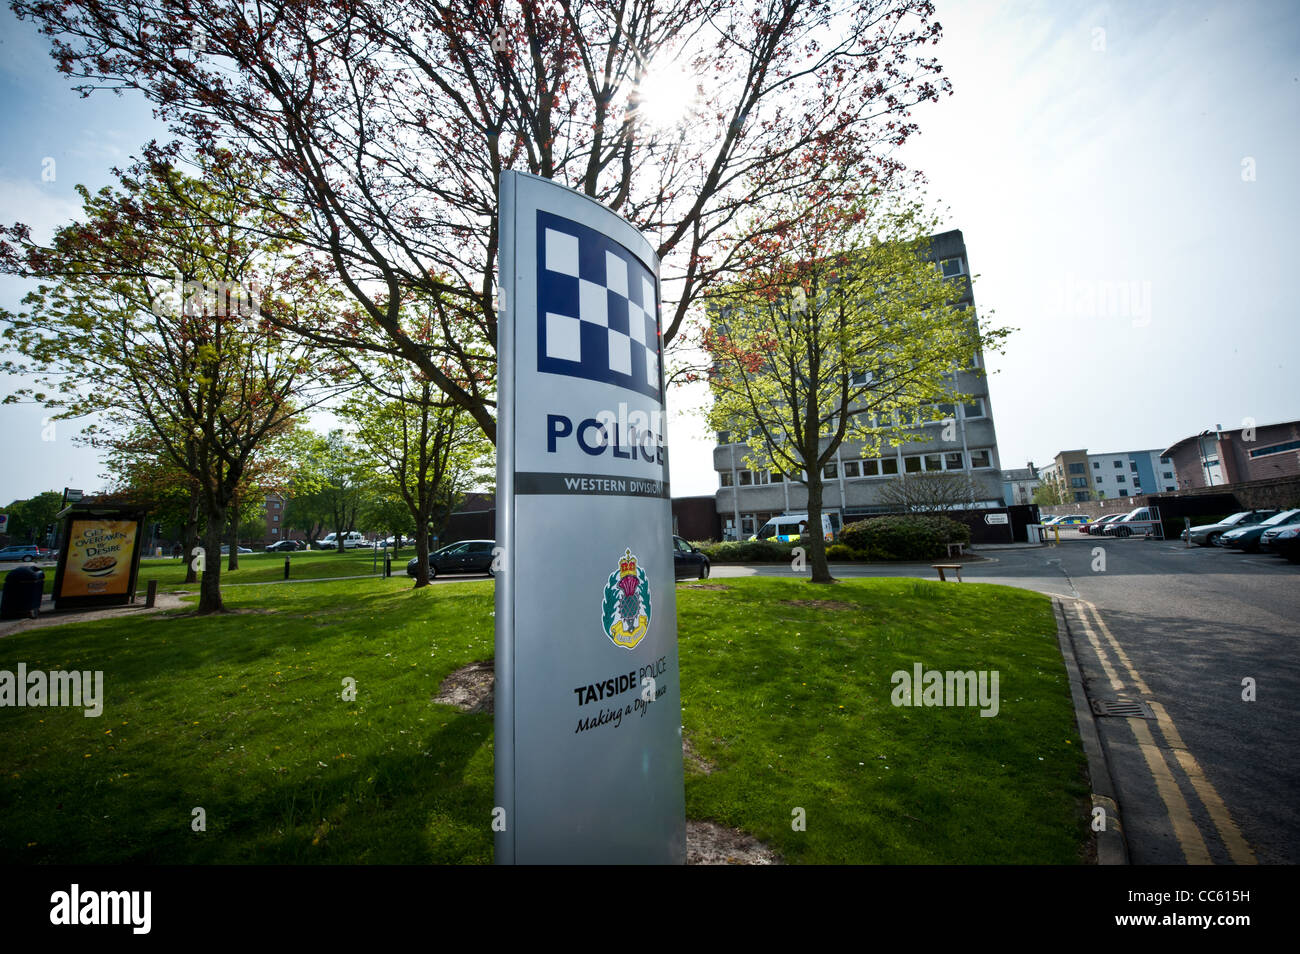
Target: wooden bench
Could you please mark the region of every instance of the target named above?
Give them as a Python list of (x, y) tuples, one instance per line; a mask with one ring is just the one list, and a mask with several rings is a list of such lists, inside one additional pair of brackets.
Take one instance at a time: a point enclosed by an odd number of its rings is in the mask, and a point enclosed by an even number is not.
[(962, 582), (961, 577), (962, 564), (938, 564), (931, 567), (938, 571), (939, 577), (941, 582), (946, 582), (945, 570), (950, 570), (955, 571), (957, 578), (957, 582)]

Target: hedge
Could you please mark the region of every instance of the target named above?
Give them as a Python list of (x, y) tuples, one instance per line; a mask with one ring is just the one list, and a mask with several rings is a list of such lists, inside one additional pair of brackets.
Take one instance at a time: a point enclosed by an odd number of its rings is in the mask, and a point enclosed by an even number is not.
[(967, 525), (947, 517), (930, 514), (909, 514), (880, 516), (846, 524), (840, 533), (840, 541), (863, 559), (882, 560), (923, 560), (946, 556), (948, 542), (970, 543), (970, 530)]

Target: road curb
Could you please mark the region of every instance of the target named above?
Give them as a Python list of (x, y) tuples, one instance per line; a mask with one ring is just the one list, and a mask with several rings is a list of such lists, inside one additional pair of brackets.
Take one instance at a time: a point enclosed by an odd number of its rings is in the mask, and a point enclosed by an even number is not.
[(1128, 865), (1130, 861), (1114, 787), (1095, 719), (1088, 702), (1062, 599), (1053, 595), (1052, 602), (1057, 624), (1057, 636), (1069, 679), (1076, 720), (1088, 765), (1092, 789), (1092, 806), (1104, 810), (1105, 830), (1095, 832), (1098, 865)]

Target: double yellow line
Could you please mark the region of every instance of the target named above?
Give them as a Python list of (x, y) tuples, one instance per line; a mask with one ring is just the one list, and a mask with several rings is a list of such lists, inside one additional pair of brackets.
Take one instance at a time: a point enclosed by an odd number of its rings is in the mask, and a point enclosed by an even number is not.
[[(1257, 864), (1254, 853), (1233, 821), (1225, 804), (1186, 746), (1173, 722), (1162, 705), (1155, 701), (1149, 688), (1101, 617), (1096, 606), (1077, 598), (1074, 602), (1075, 614), (1113, 690), (1118, 694), (1126, 689), (1123, 675), (1151, 708), (1166, 748), (1171, 752), (1205, 808), (1233, 862), (1237, 864)], [(1214, 864), (1205, 840), (1194, 820), (1163, 749), (1156, 742), (1146, 720), (1134, 719), (1129, 722), (1140, 750), (1151, 773), (1187, 862), (1193, 864)], [(1118, 670), (1111, 662), (1103, 647), (1103, 639), (1118, 662)]]

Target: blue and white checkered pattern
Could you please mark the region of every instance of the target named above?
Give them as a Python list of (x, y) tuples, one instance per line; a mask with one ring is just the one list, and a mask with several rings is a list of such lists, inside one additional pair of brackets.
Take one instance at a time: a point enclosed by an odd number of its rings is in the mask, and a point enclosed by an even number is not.
[(538, 370), (618, 385), (661, 400), (660, 361), (661, 348), (654, 275), (637, 257), (605, 235), (575, 221), (538, 210), (537, 216), (538, 332)]

